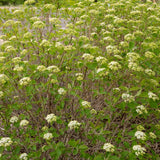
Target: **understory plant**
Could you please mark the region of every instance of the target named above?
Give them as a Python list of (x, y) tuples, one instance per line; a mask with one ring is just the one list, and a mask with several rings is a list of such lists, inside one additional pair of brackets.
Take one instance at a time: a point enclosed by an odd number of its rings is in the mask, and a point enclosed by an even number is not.
[(52, 4), (47, 4), (39, 6), (24, 5), (22, 8), (9, 10), (5, 9), (0, 9), (0, 13), (1, 17), (0, 22), (0, 38), (2, 42), (0, 45), (0, 159), (4, 160), (8, 159), (13, 160), (21, 159), (40, 160), (122, 160), (152, 160), (159, 160), (160, 151), (160, 80), (160, 7), (152, 2), (148, 1), (144, 4), (138, 0), (109, 0), (95, 3), (91, 0), (85, 0), (75, 4), (73, 8), (62, 8), (57, 10), (56, 6)]

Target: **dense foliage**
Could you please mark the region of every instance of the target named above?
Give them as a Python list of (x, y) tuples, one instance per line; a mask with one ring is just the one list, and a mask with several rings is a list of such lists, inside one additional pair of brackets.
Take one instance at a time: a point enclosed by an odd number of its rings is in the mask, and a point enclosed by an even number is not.
[(4, 39), (0, 47), (0, 155), (2, 160), (10, 159), (13, 160), (21, 159), (40, 160), (67, 160), (71, 159), (76, 160), (84, 159), (89, 160), (144, 160), (158, 160), (160, 153), (160, 72), (160, 7), (149, 1), (144, 4), (137, 0), (119, 0), (107, 0), (103, 3), (101, 2), (93, 3), (92, 0), (85, 0), (82, 2), (75, 4), (74, 9), (62, 8), (58, 10), (56, 6), (49, 4), (36, 7), (25, 5), (21, 8), (17, 10), (0, 9), (1, 20), (0, 18), (1, 34), (0, 39)]

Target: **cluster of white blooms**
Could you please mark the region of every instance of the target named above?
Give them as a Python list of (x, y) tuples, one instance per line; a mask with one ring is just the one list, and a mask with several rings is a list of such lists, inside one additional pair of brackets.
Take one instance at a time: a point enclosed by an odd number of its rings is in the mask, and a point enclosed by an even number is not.
[(80, 123), (75, 120), (71, 121), (70, 121), (68, 125), (68, 126), (71, 130), (74, 129), (78, 129), (80, 127), (81, 123)]
[(30, 5), (35, 3), (35, 0), (28, 0), (23, 3), (26, 5)]
[(113, 61), (109, 63), (108, 66), (111, 70), (116, 71), (120, 69), (121, 69), (121, 65), (117, 62), (115, 61)]
[(12, 46), (8, 46), (5, 48), (5, 52), (15, 52), (17, 50)]
[(54, 73), (60, 72), (60, 69), (56, 66), (55, 65), (47, 67), (47, 70)]
[(75, 75), (77, 80), (80, 81), (82, 81), (84, 77), (83, 74), (84, 73), (76, 73)]
[(148, 93), (148, 97), (154, 101), (159, 100), (159, 97), (155, 94), (150, 91)]
[(146, 108), (142, 105), (136, 107), (136, 112), (139, 114), (148, 113)]
[(19, 159), (23, 160), (27, 160), (28, 158), (28, 154), (26, 153), (22, 153), (19, 157)]
[(87, 101), (82, 101), (81, 104), (84, 108), (91, 108), (91, 103)]
[(127, 93), (123, 93), (122, 95), (122, 99), (126, 102), (131, 102), (135, 101), (135, 100), (134, 96), (131, 95)]
[(107, 68), (98, 68), (96, 71), (96, 73), (100, 76), (105, 76), (109, 74), (109, 72), (105, 69)]
[(28, 85), (31, 81), (30, 77), (26, 77), (22, 78), (19, 82), (19, 84), (23, 86)]
[(45, 4), (43, 8), (46, 10), (51, 10), (55, 9), (55, 6), (51, 4)]
[(74, 49), (76, 48), (71, 45), (66, 45), (68, 46), (64, 46), (64, 51), (69, 51), (76, 50)]
[(13, 20), (7, 20), (4, 24), (3, 22), (3, 26), (7, 27), (15, 24), (15, 21)]
[(52, 113), (52, 114), (47, 115), (47, 117), (45, 118), (49, 124), (50, 123), (57, 121), (57, 116), (56, 115)]
[(96, 61), (101, 64), (105, 64), (107, 61), (107, 59), (105, 57), (99, 56), (97, 58), (96, 56)]
[(113, 91), (116, 92), (120, 92), (120, 88), (113, 88)]
[(28, 39), (32, 38), (32, 33), (30, 32), (26, 32), (23, 36), (24, 39)]
[(120, 42), (120, 46), (125, 48), (129, 46), (128, 42), (124, 41), (121, 41), (123, 42)]
[(16, 40), (16, 36), (13, 36), (8, 39), (11, 41), (12, 41)]
[(0, 57), (0, 62), (5, 62), (3, 61), (7, 58), (5, 57)]
[(145, 154), (146, 149), (140, 145), (135, 145), (134, 144), (133, 149), (135, 152), (135, 153), (137, 156)]
[(0, 84), (5, 84), (9, 79), (5, 74), (0, 74)]
[(58, 83), (58, 80), (56, 79), (52, 79), (49, 81), (53, 84)]
[(21, 58), (20, 57), (16, 57), (12, 59), (13, 64), (14, 63), (17, 63), (21, 62)]
[(90, 112), (92, 114), (97, 114), (97, 111), (95, 109), (91, 109)]
[(64, 88), (60, 88), (59, 87), (58, 92), (60, 95), (65, 95), (66, 94), (66, 90)]
[(37, 68), (38, 71), (40, 72), (44, 72), (46, 69), (47, 68), (43, 65), (39, 65)]
[(11, 139), (12, 138), (6, 137), (2, 137), (4, 138), (1, 138), (0, 142), (0, 146), (4, 147), (8, 147), (9, 146), (13, 143)]
[(150, 79), (150, 81), (153, 85), (158, 86), (159, 86), (159, 84), (156, 80), (152, 79)]
[(41, 29), (45, 27), (46, 25), (41, 21), (37, 21), (33, 23), (33, 27), (39, 29)]
[(157, 137), (153, 132), (149, 132), (149, 136), (154, 139), (158, 138)]
[(115, 150), (115, 146), (110, 143), (106, 143), (103, 145), (103, 149), (107, 151), (105, 152), (114, 152)]
[(145, 73), (149, 75), (150, 76), (155, 76), (155, 72), (150, 69), (145, 69)]
[(51, 140), (53, 137), (52, 133), (47, 133), (45, 134), (44, 134), (43, 138), (46, 140)]
[(140, 58), (139, 54), (138, 54), (134, 52), (129, 52), (131, 53), (127, 53), (127, 57), (129, 58), (129, 61), (133, 61), (131, 62), (135, 61)]
[(42, 131), (47, 131), (48, 129), (47, 125), (46, 127), (45, 125), (43, 128), (42, 126)]
[(135, 136), (137, 139), (146, 140), (146, 134), (144, 132), (140, 131), (136, 131)]
[(152, 52), (149, 51), (145, 52), (145, 57), (147, 58), (151, 58), (155, 57), (155, 54)]
[(136, 63), (134, 62), (129, 62), (128, 67), (130, 69), (134, 71), (139, 71), (137, 72), (142, 71), (143, 71), (143, 68)]
[(122, 56), (118, 55), (114, 55), (115, 58), (122, 60), (124, 58)]
[[(109, 36), (105, 37), (103, 39), (105, 42), (112, 43), (114, 42), (114, 39)], [(107, 49), (107, 48), (106, 47), (106, 49)]]
[(107, 53), (110, 54), (112, 53), (117, 54), (117, 47), (115, 46), (110, 45), (106, 47)]
[(13, 13), (13, 15), (21, 15), (25, 12), (22, 10), (15, 10)]
[(90, 54), (86, 53), (84, 54), (83, 54), (82, 58), (85, 58), (83, 59), (89, 62), (93, 62), (92, 61), (94, 58), (95, 57)]
[(19, 72), (23, 71), (24, 68), (22, 66), (16, 65), (15, 66), (13, 69), (15, 71)]
[(29, 121), (25, 120), (21, 120), (20, 125), (22, 127), (27, 126), (29, 123)]
[(0, 91), (0, 98), (3, 97), (4, 94), (3, 91)]
[(40, 44), (40, 46), (47, 47), (51, 46), (50, 42), (47, 40), (45, 39), (44, 38)]
[(62, 22), (57, 18), (49, 18), (49, 22), (52, 24), (60, 24)]
[(64, 45), (60, 42), (56, 42), (55, 45), (56, 48), (59, 49), (63, 49), (64, 47)]
[(18, 117), (16, 116), (14, 116), (10, 118), (10, 123), (14, 123), (18, 121)]
[(124, 38), (126, 41), (131, 41), (135, 39), (134, 35), (129, 33), (130, 34), (125, 35)]
[(20, 53), (20, 55), (24, 55), (22, 56), (26, 55), (28, 51), (25, 49), (23, 49)]

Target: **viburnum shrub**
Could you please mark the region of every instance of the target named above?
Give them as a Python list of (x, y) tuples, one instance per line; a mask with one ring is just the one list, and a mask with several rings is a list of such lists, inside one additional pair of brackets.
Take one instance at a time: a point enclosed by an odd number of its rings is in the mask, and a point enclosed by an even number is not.
[(0, 155), (2, 160), (10, 159), (13, 160), (21, 159), (40, 160), (67, 160), (71, 159), (76, 160), (102, 160), (106, 159), (111, 160), (142, 160), (159, 159), (160, 151), (160, 82), (160, 7), (152, 2), (143, 3), (138, 0), (110, 0), (95, 3), (91, 0), (84, 0), (74, 5), (72, 8), (62, 8), (57, 10), (53, 4), (47, 4), (37, 7), (25, 5), (18, 9), (6, 10), (8, 9), (0, 9), (1, 43), (0, 50)]

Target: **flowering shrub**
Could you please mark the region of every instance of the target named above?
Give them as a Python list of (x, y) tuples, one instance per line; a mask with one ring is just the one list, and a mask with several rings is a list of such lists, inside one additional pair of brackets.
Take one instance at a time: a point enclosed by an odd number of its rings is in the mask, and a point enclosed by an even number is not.
[(106, 159), (115, 160), (125, 159), (128, 160), (159, 159), (160, 129), (160, 58), (160, 34), (159, 30), (160, 22), (160, 7), (152, 2), (142, 3), (138, 0), (121, 0), (117, 1), (111, 0), (99, 1), (95, 3), (91, 0), (84, 0), (74, 5), (73, 8), (64, 8), (58, 9), (52, 4), (48, 4), (36, 7), (29, 4), (35, 1), (28, 0), (22, 8), (9, 10), (5, 9), (0, 9), (0, 14), (2, 18), (0, 20), (0, 38), (2, 43), (0, 45), (0, 117), (0, 156), (2, 160), (11, 159), (28, 159), (47, 160), (52, 159), (56, 160), (60, 159), (87, 160), (102, 160)]

